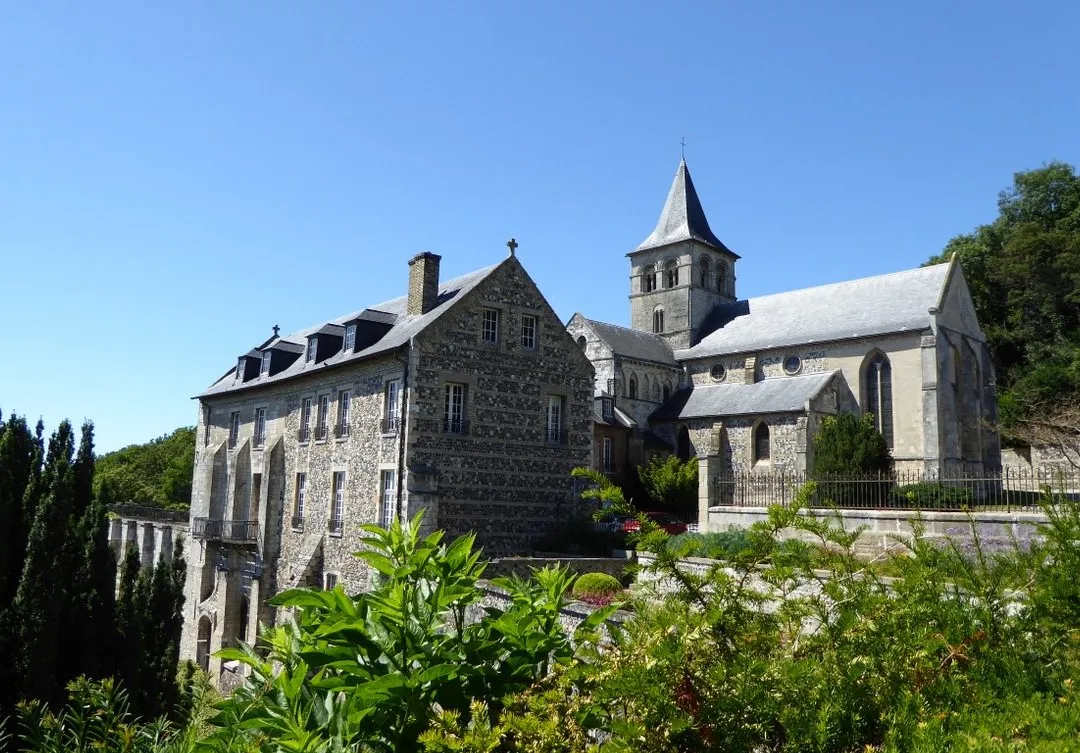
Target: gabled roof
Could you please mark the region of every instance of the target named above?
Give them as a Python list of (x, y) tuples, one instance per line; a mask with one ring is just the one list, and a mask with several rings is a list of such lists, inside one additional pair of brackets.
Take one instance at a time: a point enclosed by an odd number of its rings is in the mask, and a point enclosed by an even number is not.
[(778, 377), (749, 384), (741, 383), (697, 386), (680, 390), (650, 416), (650, 421), (662, 421), (723, 416), (799, 412), (805, 409), (807, 402), (817, 397), (823, 389), (839, 372), (831, 371), (825, 373), (792, 377)]
[(948, 280), (950, 264), (945, 263), (906, 271), (754, 298), (719, 305), (711, 312), (702, 329), (707, 334), (693, 347), (675, 352), (675, 357), (682, 360), (902, 332), (915, 332), (930, 328), (933, 317), (929, 310), (937, 307)]
[(658, 335), (585, 318), (581, 318), (594, 332), (604, 342), (618, 355), (638, 360), (651, 361), (676, 366), (671, 347), (664, 338)]
[[(434, 308), (422, 315), (407, 315), (406, 310), (407, 296), (402, 296), (384, 302), (284, 336), (273, 338), (262, 346), (263, 349), (301, 345), (311, 335), (330, 328), (330, 332), (340, 333), (344, 323), (360, 319), (380, 319), (393, 324), (383, 337), (368, 347), (352, 353), (340, 352), (316, 364), (299, 359), (287, 368), (273, 375), (262, 375), (243, 383), (235, 383), (235, 369), (229, 371), (198, 397), (204, 397), (258, 387), (266, 384), (280, 382), (308, 373), (390, 352), (403, 345), (446, 312), (453, 304), (494, 272), (501, 264), (487, 267), (440, 284), (438, 302)], [(379, 313), (379, 317), (371, 317), (372, 310)]]
[(738, 257), (717, 238), (710, 228), (689, 172), (686, 162), (681, 160), (658, 223), (650, 235), (636, 248), (635, 252), (651, 249), (689, 240), (693, 240)]

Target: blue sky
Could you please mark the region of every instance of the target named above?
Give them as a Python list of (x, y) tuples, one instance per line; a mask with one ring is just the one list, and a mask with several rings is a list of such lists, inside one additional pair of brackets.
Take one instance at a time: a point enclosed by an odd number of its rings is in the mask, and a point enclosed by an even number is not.
[(713, 230), (743, 257), (737, 270), (739, 294), (747, 296), (916, 267), (954, 236), (994, 217), (996, 197), (1015, 173), (1054, 159), (1080, 163), (1080, 57), (1075, 40), (1080, 4), (1072, 2), (861, 2), (225, 3), (7, 3), (0, 6), (0, 321), (7, 346), (0, 364), (0, 410), (44, 417), (50, 431), (62, 417), (95, 420), (100, 451), (150, 439), (196, 420), (194, 396), (279, 325), (288, 332), (403, 293), (408, 259), (421, 249), (440, 253), (445, 278), (499, 261), (510, 235), (519, 239), (521, 260), (564, 321), (578, 309), (592, 317), (627, 324), (627, 253), (651, 231), (678, 163), (680, 138)]

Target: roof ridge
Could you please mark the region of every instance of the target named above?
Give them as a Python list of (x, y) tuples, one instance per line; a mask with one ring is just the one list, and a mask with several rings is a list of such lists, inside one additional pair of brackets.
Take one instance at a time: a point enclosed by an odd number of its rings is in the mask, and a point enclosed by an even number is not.
[(915, 273), (948, 265), (949, 261), (936, 264), (923, 266), (875, 275), (854, 278), (800, 288), (765, 294), (742, 299), (748, 301), (819, 290), (854, 283), (886, 278)]
[(602, 321), (603, 320), (593, 320), (583, 316), (582, 318), (593, 324), (599, 324), (650, 337), (666, 343), (666, 340), (660, 335), (633, 328)]

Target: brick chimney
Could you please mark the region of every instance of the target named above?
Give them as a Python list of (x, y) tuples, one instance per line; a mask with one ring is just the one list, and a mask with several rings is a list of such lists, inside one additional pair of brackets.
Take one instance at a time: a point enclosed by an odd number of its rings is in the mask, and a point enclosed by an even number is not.
[(438, 300), (440, 256), (429, 252), (421, 252), (409, 261), (409, 282), (407, 300), (407, 315), (418, 315), (427, 313), (437, 305)]

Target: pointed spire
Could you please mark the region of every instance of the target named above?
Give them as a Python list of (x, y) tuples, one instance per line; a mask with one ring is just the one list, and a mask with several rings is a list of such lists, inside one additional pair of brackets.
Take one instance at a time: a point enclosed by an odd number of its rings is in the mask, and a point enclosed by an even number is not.
[(714, 235), (710, 228), (684, 158), (680, 163), (659, 220), (654, 230), (634, 251), (641, 251), (689, 240), (693, 240), (703, 244), (737, 256)]

